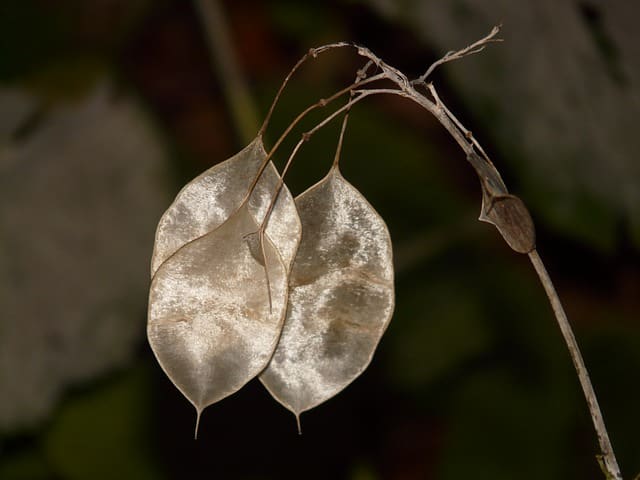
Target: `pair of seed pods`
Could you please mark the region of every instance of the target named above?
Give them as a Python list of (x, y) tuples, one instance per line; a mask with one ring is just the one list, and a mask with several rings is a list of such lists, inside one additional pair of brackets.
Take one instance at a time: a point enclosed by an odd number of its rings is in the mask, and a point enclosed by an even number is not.
[[(286, 187), (279, 189), (281, 178), (270, 160), (260, 175), (260, 170), (267, 157), (260, 135), (238, 154), (206, 171), (184, 187), (158, 223), (153, 254), (147, 330), (149, 342), (158, 361), (169, 378), (196, 408), (198, 421), (203, 409), (240, 389), (257, 376), (274, 398), (300, 418), (300, 414), (335, 396), (365, 370), (391, 318), (394, 306), (394, 292), (391, 237), (383, 220), (362, 195), (344, 179), (336, 163), (320, 182), (294, 199)], [(268, 214), (264, 235), (256, 234)]]

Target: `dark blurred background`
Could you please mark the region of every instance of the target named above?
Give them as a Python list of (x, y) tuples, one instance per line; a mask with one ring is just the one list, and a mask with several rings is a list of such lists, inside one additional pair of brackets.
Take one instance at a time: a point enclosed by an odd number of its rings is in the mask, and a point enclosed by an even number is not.
[[(175, 0), (1, 0), (0, 17), (0, 479), (355, 479), (598, 479), (597, 443), (583, 397), (545, 296), (526, 257), (510, 251), (493, 227), (476, 221), (480, 206), (480, 185), (460, 150), (425, 111), (396, 98), (375, 98), (354, 108), (341, 161), (345, 176), (364, 193), (390, 226), (397, 266), (397, 311), (369, 369), (339, 396), (302, 416), (304, 435), (297, 436), (294, 417), (273, 400), (257, 381), (204, 412), (198, 441), (192, 440), (195, 412), (158, 367), (144, 337), (149, 263), (156, 222), (179, 188), (196, 174), (238, 151), (254, 135), (283, 77), (308, 48), (343, 39), (363, 44), (413, 78), (447, 51), (468, 45), (502, 21), (505, 42), (438, 70), (433, 78), (443, 99), (488, 150), (511, 190), (525, 200), (538, 227), (538, 248), (556, 283), (583, 350), (625, 478), (640, 472), (640, 163), (636, 128), (640, 107), (640, 35), (636, 26), (640, 5), (623, 0), (599, 1), (367, 0), (314, 2), (240, 0), (219, 2)], [(269, 146), (302, 108), (348, 84), (363, 62), (350, 50), (340, 50), (307, 63), (284, 93), (266, 135)], [(306, 143), (287, 181), (295, 195), (320, 179), (332, 161), (338, 130), (337, 122)], [(239, 102), (230, 102), (245, 86), (249, 96)], [(237, 76), (220, 67), (236, 62)], [(318, 121), (317, 115), (291, 138)], [(275, 162), (282, 167), (287, 147)], [(215, 6), (225, 15), (207, 15)]]

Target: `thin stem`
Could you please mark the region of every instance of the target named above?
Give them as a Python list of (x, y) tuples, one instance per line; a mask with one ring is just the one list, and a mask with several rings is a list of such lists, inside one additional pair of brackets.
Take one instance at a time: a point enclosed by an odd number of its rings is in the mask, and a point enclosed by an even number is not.
[[(432, 84), (427, 85), (424, 81), (438, 65), (480, 51), (488, 41), (496, 41), (492, 38), (499, 32), (497, 26), (484, 38), (464, 49), (457, 52), (447, 54), (444, 58), (432, 65), (423, 76), (412, 82), (407, 82), (403, 75), (377, 58), (369, 50), (361, 49), (359, 53), (371, 59), (387, 74), (387, 78), (395, 83), (400, 89), (372, 89), (359, 91), (360, 94), (371, 93), (389, 93), (409, 98), (432, 113), (457, 142), (467, 156), (477, 150), (481, 153), (488, 163), (493, 165), (479, 143), (473, 136), (457, 119), (439, 98)], [(608, 477), (614, 480), (621, 480), (621, 475), (596, 397), (576, 341), (556, 292), (535, 248), (529, 255), (550, 300), (564, 339), (567, 345), (584, 393), (597, 434), (602, 456), (602, 465)], [(415, 85), (425, 85), (433, 95), (434, 103), (428, 99), (414, 88)]]
[[(264, 266), (270, 313), (272, 312), (272, 302), (269, 271), (266, 264), (266, 257), (264, 245), (264, 238), (269, 219), (278, 199), (284, 185), (284, 178), (295, 156), (302, 145), (318, 130), (324, 126), (343, 111), (367, 96), (371, 95), (371, 93), (360, 94), (357, 98), (350, 97), (350, 101), (343, 107), (334, 112), (309, 131), (303, 134), (291, 153), (281, 174), (277, 187), (257, 232), (256, 232), (264, 261)], [(325, 106), (348, 91), (353, 92), (354, 86), (360, 86), (378, 79), (379, 78), (372, 77), (364, 81), (363, 78), (370, 63), (368, 63), (364, 70), (359, 71), (355, 82), (351, 86), (341, 90), (327, 99), (322, 99), (309, 107), (296, 117), (296, 118), (288, 127), (265, 158), (253, 182), (249, 189), (247, 199), (250, 197), (262, 174), (274, 153), (294, 127), (313, 109)]]
[(272, 102), (267, 114), (259, 131), (257, 136), (263, 135), (272, 116), (276, 106), (286, 86), (290, 80), (293, 75), (304, 62), (309, 58), (310, 55), (309, 52), (301, 58), (298, 61), (287, 75), (281, 85)]
[[(551, 280), (535, 248), (529, 256), (543, 285), (551, 303), (563, 336), (568, 348), (586, 399), (598, 438), (602, 457), (602, 462), (608, 476), (615, 480), (621, 480), (621, 475), (596, 397), (574, 335)], [(417, 92), (409, 90), (406, 95), (429, 110), (449, 132), (459, 144), (467, 155), (476, 147), (483, 155), (487, 161), (491, 163), (481, 146), (469, 131), (465, 129), (462, 125), (444, 105), (437, 95), (432, 85), (429, 89), (437, 103), (430, 102)]]
[[(269, 313), (272, 314), (273, 306), (271, 292), (271, 285), (269, 273), (269, 270), (267, 266), (267, 260), (265, 248), (264, 243), (264, 229), (260, 229), (258, 235), (258, 239), (261, 250), (261, 254), (264, 262), (265, 277), (266, 281), (266, 286), (268, 294), (269, 306)], [(277, 199), (278, 195), (276, 193), (275, 198)], [(275, 204), (275, 199), (273, 203)]]
[[(385, 77), (381, 74), (380, 76), (362, 80), (363, 75), (359, 72), (356, 78), (361, 80), (337, 92), (329, 98), (320, 100), (300, 113), (281, 135), (274, 146), (264, 159), (248, 191), (245, 202), (249, 199), (274, 153), (292, 130), (303, 118), (314, 109), (322, 107), (357, 87)], [(334, 118), (337, 113), (335, 113), (311, 131), (304, 134), (287, 161), (275, 192), (257, 232), (261, 253), (264, 260), (264, 266), (270, 313), (272, 312), (272, 302), (269, 272), (266, 263), (266, 257), (264, 243), (264, 237), (268, 220), (276, 204), (284, 184), (284, 176), (302, 143), (306, 140), (317, 130)], [(279, 97), (287, 84), (289, 78), (295, 70), (309, 57), (305, 56), (299, 61), (280, 87), (277, 97)], [(309, 55), (315, 56), (319, 53), (338, 46), (345, 46), (349, 44), (332, 44), (332, 45), (310, 50)], [(258, 135), (262, 135), (263, 130), (266, 126), (276, 104), (276, 98)], [(353, 99), (347, 105), (355, 103)]]
[(310, 49), (306, 54), (302, 56), (287, 75), (281, 85), (272, 103), (260, 129), (257, 135), (263, 135), (273, 114), (276, 106), (286, 86), (293, 75), (299, 68), (303, 64), (310, 58), (315, 59), (321, 53), (338, 48), (349, 47), (353, 47), (352, 44), (345, 42), (338, 42), (330, 44), (324, 45), (320, 47)]
[[(479, 143), (444, 104), (440, 99), (433, 85), (424, 82), (437, 66), (481, 51), (490, 42), (501, 41), (494, 38), (500, 28), (495, 26), (487, 36), (459, 51), (447, 53), (443, 58), (433, 63), (422, 76), (410, 83), (403, 73), (385, 63), (365, 47), (357, 47), (358, 54), (365, 57), (383, 71), (379, 74), (355, 83), (330, 97), (319, 101), (302, 112), (284, 132), (268, 155), (250, 191), (254, 188), (264, 168), (275, 151), (297, 123), (313, 109), (323, 106), (347, 92), (351, 91), (351, 97), (348, 103), (334, 112), (308, 132), (304, 133), (292, 152), (285, 166), (275, 197), (276, 199), (284, 183), (283, 177), (302, 144), (314, 133), (342, 112), (347, 111), (356, 103), (369, 96), (377, 94), (391, 94), (410, 99), (430, 112), (451, 135), (468, 157), (478, 150), (490, 165), (495, 168)], [(564, 339), (568, 348), (587, 402), (598, 438), (601, 452), (601, 465), (609, 479), (621, 480), (621, 475), (596, 397), (574, 335), (551, 280), (535, 248), (528, 254), (550, 301)], [(397, 88), (357, 89), (376, 80), (387, 79), (394, 83)], [(346, 114), (333, 165), (337, 165), (346, 123)], [(416, 90), (416, 86), (427, 87), (433, 98), (433, 102)], [(271, 204), (260, 228), (264, 229), (274, 204), (275, 199)], [(342, 47), (351, 44), (337, 44)], [(323, 51), (321, 46), (316, 52)]]
[[(325, 126), (340, 114), (351, 109), (351, 107), (366, 97), (379, 93), (377, 90), (364, 90), (355, 97), (350, 99), (348, 103), (332, 113), (310, 130), (302, 134), (300, 139), (295, 146), (290, 155), (286, 163), (280, 176), (280, 179), (273, 198), (264, 217), (260, 226), (260, 230), (264, 231), (277, 199), (284, 185), (284, 178), (294, 159), (301, 146), (310, 139), (312, 135)], [(385, 91), (381, 93), (389, 93)]]
[(469, 140), (465, 134), (461, 131), (440, 106), (432, 102), (414, 89), (406, 90), (396, 93), (399, 95), (412, 100), (430, 112), (442, 125), (450, 134), (458, 144), (464, 152), (468, 155), (474, 151), (473, 145)]
[[(280, 193), (284, 185), (284, 179), (296, 155), (303, 143), (306, 143), (314, 133), (328, 123), (339, 114), (342, 110), (346, 109), (345, 118), (343, 122), (337, 151), (334, 160), (333, 166), (337, 165), (347, 121), (349, 111), (354, 104), (362, 98), (373, 94), (371, 89), (366, 95), (362, 95), (355, 99), (354, 96), (353, 88), (350, 92), (350, 98), (348, 103), (343, 107), (330, 115), (311, 130), (302, 134), (300, 139), (295, 146), (290, 155), (281, 173), (279, 182), (272, 200), (262, 221), (260, 227), (263, 236), (271, 214)], [(357, 72), (356, 79), (353, 85), (362, 85), (367, 74), (367, 70), (374, 64), (370, 60), (364, 67)], [(287, 129), (282, 138), (291, 130)], [(272, 155), (276, 147), (275, 146), (270, 155)]]
[(380, 74), (358, 81), (340, 90), (326, 99), (322, 99), (310, 106), (298, 115), (278, 139), (269, 153), (268, 158), (270, 159), (285, 138), (306, 115), (316, 109), (327, 105), (344, 94), (367, 84), (387, 78), (384, 73), (380, 73)]
[(388, 88), (384, 89), (374, 89), (356, 90), (357, 93), (387, 94), (391, 94), (410, 99), (430, 112), (451, 135), (467, 156), (474, 151), (474, 145), (477, 143), (469, 131), (465, 129), (461, 131), (456, 122), (448, 115), (446, 110), (442, 108), (442, 104), (438, 104), (431, 101), (411, 86), (398, 83), (399, 89)]
[[(333, 163), (331, 168), (335, 168), (338, 166), (342, 149), (344, 136), (345, 133), (351, 107), (349, 107), (345, 112), (337, 145)], [(367, 74), (367, 70), (374, 64), (372, 60), (369, 60), (363, 68), (357, 72), (356, 81), (357, 82), (365, 78)], [(351, 90), (350, 95), (350, 102), (352, 101), (356, 93), (354, 90)]]
[(308, 107), (297, 116), (294, 120), (285, 130), (278, 139), (263, 161), (263, 163), (257, 173), (249, 189), (249, 195), (251, 194), (258, 182), (261, 175), (271, 159), (284, 140), (301, 120), (312, 111), (325, 106), (346, 93), (354, 89), (369, 83), (386, 78), (387, 78), (383, 72), (377, 75), (352, 84), (342, 89), (329, 97), (325, 99), (322, 99)]
[(333, 161), (332, 168), (337, 168), (339, 164), (343, 143), (344, 136), (349, 117), (350, 109), (346, 109), (344, 117), (342, 123), (337, 146)]
[(440, 98), (433, 84), (429, 82), (426, 86), (435, 100), (437, 106), (441, 107), (449, 118), (453, 121), (456, 126), (464, 135), (478, 150), (487, 161), (492, 165), (493, 164), (488, 156), (482, 147), (472, 134), (472, 132), (464, 127), (462, 124), (448, 108)]
[(612, 479), (618, 480), (622, 479), (620, 471), (594, 390), (576, 340), (558, 295), (537, 250), (533, 249), (528, 255), (538, 275), (553, 309), (555, 316), (568, 349), (584, 394), (597, 435), (602, 457), (602, 463), (607, 475)]

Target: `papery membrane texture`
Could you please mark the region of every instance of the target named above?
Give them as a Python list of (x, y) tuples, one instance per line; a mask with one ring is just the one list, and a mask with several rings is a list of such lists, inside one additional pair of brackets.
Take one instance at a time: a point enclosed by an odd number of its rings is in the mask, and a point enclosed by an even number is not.
[[(166, 259), (187, 243), (198, 238), (220, 226), (244, 201), (266, 155), (261, 137), (257, 137), (253, 142), (236, 155), (204, 172), (189, 183), (179, 192), (174, 201), (163, 215), (158, 225), (152, 258), (151, 272), (152, 276)], [(289, 268), (294, 257), (300, 237), (300, 224), (293, 198), (287, 188), (283, 186), (269, 219), (266, 232), (280, 253), (285, 263)], [(270, 161), (249, 199), (249, 210), (258, 223), (262, 222), (281, 178)]]
[(260, 379), (276, 399), (297, 415), (321, 403), (335, 395), (361, 374), (368, 365), (390, 319), (394, 308), (394, 290), (391, 240), (385, 223), (363, 196), (343, 178), (338, 168), (334, 167), (324, 179), (295, 199), (303, 227), (303, 235), (289, 279), (289, 302), (282, 336), (272, 360)]
[(285, 186), (281, 189), (271, 212), (263, 239), (256, 234), (280, 185), (280, 178), (270, 161), (255, 186), (251, 189), (266, 158), (262, 140), (259, 136), (237, 155), (205, 172), (184, 187), (159, 222), (152, 260), (152, 281), (149, 300), (148, 329), (149, 342), (161, 366), (175, 385), (194, 405), (198, 411), (234, 392), (263, 370), (271, 357), (281, 332), (287, 302), (287, 276), (299, 242), (301, 228), (293, 198)]
[(255, 258), (243, 237), (258, 227), (247, 207), (242, 207), (217, 229), (186, 245), (164, 262), (154, 276), (150, 291), (148, 325), (149, 342), (161, 366), (176, 386), (199, 410), (235, 392), (262, 370), (271, 357), (280, 335), (286, 306), (287, 278), (286, 268), (274, 246), (267, 238), (264, 243), (265, 263), (270, 279), (270, 287), (268, 292), (264, 266)]

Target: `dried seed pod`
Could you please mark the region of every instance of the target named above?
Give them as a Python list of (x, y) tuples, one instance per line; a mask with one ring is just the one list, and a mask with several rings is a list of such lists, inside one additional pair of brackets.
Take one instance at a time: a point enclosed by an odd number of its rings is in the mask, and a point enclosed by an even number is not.
[[(157, 230), (151, 264), (151, 276), (153, 276), (163, 262), (184, 245), (204, 235), (218, 227), (236, 210), (246, 198), (262, 164), (267, 155), (264, 148), (262, 137), (258, 136), (255, 140), (233, 157), (207, 170), (186, 185), (177, 195), (174, 201), (160, 219)], [(266, 232), (280, 253), (285, 263), (289, 268), (293, 260), (300, 238), (301, 231), (300, 222), (291, 193), (283, 185), (270, 217)], [(249, 199), (249, 209), (258, 223), (262, 221), (277, 189), (280, 178), (273, 164), (269, 162)]]
[(479, 219), (482, 221), (493, 224), (501, 234), (506, 242), (515, 252), (527, 254), (535, 249), (535, 229), (533, 221), (523, 201), (519, 198), (513, 195), (508, 194), (493, 197), (488, 201), (482, 203), (488, 207), (483, 207), (482, 213)]
[[(269, 238), (265, 237), (263, 245), (264, 266), (256, 259), (244, 237), (259, 228), (246, 203), (218, 228), (184, 246), (162, 264), (153, 278), (150, 290), (148, 321), (148, 334), (149, 342), (161, 366), (178, 389), (188, 398), (198, 411), (198, 418), (205, 407), (235, 392), (264, 369), (270, 359), (277, 344), (286, 310), (287, 294), (287, 268)], [(265, 270), (269, 273), (270, 285), (267, 289)]]
[(257, 233), (280, 185), (280, 178), (270, 161), (250, 193), (251, 188), (267, 156), (260, 135), (252, 143), (232, 158), (206, 171), (184, 187), (159, 222), (152, 260), (152, 281), (149, 300), (148, 331), (149, 342), (161, 366), (175, 385), (196, 407), (199, 416), (205, 407), (234, 392), (265, 368), (276, 346), (286, 309), (287, 276), (300, 239), (301, 225), (292, 196), (285, 186), (280, 190), (267, 223), (265, 236)]
[(392, 249), (389, 233), (384, 221), (360, 193), (343, 178), (336, 165), (324, 179), (296, 198), (296, 202), (303, 227), (303, 235), (289, 278), (289, 303), (283, 332), (274, 356), (260, 379), (273, 396), (299, 418), (300, 413), (314, 407), (337, 394), (365, 370), (369, 363), (393, 312), (394, 300)]
[(536, 237), (534, 223), (523, 201), (519, 198), (508, 193), (506, 186), (496, 168), (487, 160), (474, 152), (467, 154), (467, 159), (475, 169), (481, 183), (482, 191), (482, 205), (479, 220), (494, 225), (498, 230), (508, 245), (515, 251), (519, 253), (529, 253), (535, 249)]

